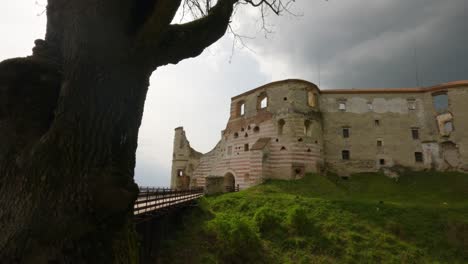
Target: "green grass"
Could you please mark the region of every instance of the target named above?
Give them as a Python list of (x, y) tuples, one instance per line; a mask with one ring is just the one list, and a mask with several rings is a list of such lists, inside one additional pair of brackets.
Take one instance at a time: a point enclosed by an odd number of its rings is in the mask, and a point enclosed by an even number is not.
[(375, 173), (358, 174), (346, 181), (334, 176), (307, 175), (304, 179), (297, 181), (270, 181), (245, 191), (205, 198), (200, 201), (200, 206), (191, 213), (184, 216), (183, 225), (176, 228), (171, 238), (163, 242), (158, 259), (159, 263), (468, 263), (468, 175), (459, 173), (407, 172), (397, 181)]

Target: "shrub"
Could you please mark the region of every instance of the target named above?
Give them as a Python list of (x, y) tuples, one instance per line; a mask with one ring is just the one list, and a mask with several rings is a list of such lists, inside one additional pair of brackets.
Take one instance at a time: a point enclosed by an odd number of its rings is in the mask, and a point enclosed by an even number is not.
[(310, 229), (308, 216), (307, 215), (306, 209), (302, 207), (297, 206), (292, 208), (288, 211), (287, 220), (287, 224), (295, 234), (302, 235), (307, 234)]
[(281, 221), (280, 216), (279, 218), (278, 212), (274, 211), (272, 208), (265, 206), (263, 207), (262, 207), (255, 213), (254, 217), (254, 221), (259, 231), (262, 235), (266, 235), (268, 232), (272, 233), (279, 229)]
[(217, 239), (214, 247), (217, 247), (218, 257), (223, 260), (223, 263), (234, 263), (251, 262), (260, 259), (262, 248), (261, 241), (251, 224), (244, 218), (226, 214), (219, 214), (207, 224), (207, 231)]

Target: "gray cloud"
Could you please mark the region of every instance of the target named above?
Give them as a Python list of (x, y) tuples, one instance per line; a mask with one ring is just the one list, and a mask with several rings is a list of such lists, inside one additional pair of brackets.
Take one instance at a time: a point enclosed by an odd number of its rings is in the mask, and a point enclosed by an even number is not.
[[(416, 64), (421, 85), (430, 85), (468, 77), (468, 54), (466, 46), (468, 39), (466, 24), (468, 2), (464, 0), (441, 1), (437, 0), (396, 0), (392, 1), (382, 0), (373, 1), (355, 0), (345, 1), (299, 1), (294, 9), (304, 13), (302, 17), (288, 19), (280, 18), (273, 19), (274, 30), (273, 40), (258, 38), (250, 43), (257, 52), (255, 56), (262, 66), (263, 71), (274, 79), (291, 76), (318, 82), (318, 60), (320, 60), (322, 86), (327, 88), (368, 87), (404, 87), (416, 85)], [(247, 22), (241, 22), (242, 26), (246, 27)]]

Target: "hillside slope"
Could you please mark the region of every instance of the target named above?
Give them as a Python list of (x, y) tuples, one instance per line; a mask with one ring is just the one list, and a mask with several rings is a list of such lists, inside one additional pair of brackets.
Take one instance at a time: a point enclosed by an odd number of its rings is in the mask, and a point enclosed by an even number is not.
[(335, 177), (326, 177), (308, 174), (305, 179), (297, 181), (271, 181), (241, 192), (205, 198), (200, 201), (200, 207), (185, 215), (181, 226), (175, 227), (170, 238), (163, 242), (156, 263), (468, 263), (468, 175), (459, 173), (407, 172), (397, 182), (380, 174), (359, 174), (346, 181)]

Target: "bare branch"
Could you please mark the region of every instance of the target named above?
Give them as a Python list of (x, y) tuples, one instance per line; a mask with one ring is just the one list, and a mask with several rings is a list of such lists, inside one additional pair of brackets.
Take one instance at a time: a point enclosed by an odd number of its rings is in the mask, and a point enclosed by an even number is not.
[[(213, 7), (213, 0), (184, 0), (182, 7), (184, 16), (187, 11), (196, 19), (191, 22), (183, 24), (173, 24), (168, 26), (167, 30), (161, 38), (148, 47), (149, 49), (144, 53), (149, 54), (155, 50), (159, 50), (153, 61), (153, 66), (155, 67), (171, 63), (175, 64), (184, 59), (197, 56), (202, 53), (204, 49), (212, 44), (222, 37), (229, 28), (231, 17), (236, 8), (236, 5), (248, 5), (261, 8), (263, 29), (267, 32), (271, 32), (266, 27), (265, 16), (269, 10), (278, 15), (285, 11), (293, 0), (286, 1), (282, 0), (218, 0)], [(234, 36), (233, 46), (238, 42), (244, 47), (246, 47), (243, 40), (246, 37), (235, 33), (232, 29), (230, 29)]]
[(165, 34), (163, 39), (158, 47), (161, 52), (158, 54), (154, 63), (156, 67), (159, 66), (171, 63), (175, 64), (184, 59), (197, 56), (202, 53), (204, 49), (212, 44), (223, 36), (230, 22), (230, 19), (234, 9), (234, 4), (238, 1), (234, 0), (219, 0), (217, 4), (209, 10), (207, 15), (194, 21), (188, 23), (171, 25)]

